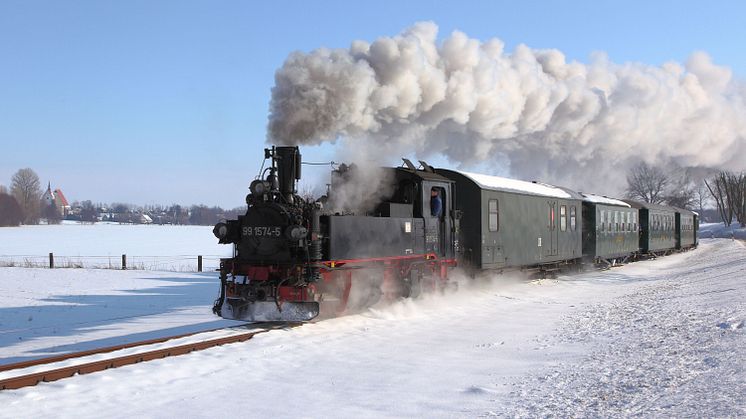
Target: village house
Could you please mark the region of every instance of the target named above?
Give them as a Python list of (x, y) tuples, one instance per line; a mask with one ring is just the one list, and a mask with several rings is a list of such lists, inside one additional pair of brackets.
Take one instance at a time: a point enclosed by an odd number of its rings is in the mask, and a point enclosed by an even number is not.
[(67, 216), (71, 211), (71, 207), (68, 202), (62, 191), (58, 188), (53, 191), (51, 189), (51, 182), (49, 182), (47, 192), (46, 190), (41, 199), (42, 203), (42, 209), (51, 206), (55, 206), (58, 212), (63, 218)]

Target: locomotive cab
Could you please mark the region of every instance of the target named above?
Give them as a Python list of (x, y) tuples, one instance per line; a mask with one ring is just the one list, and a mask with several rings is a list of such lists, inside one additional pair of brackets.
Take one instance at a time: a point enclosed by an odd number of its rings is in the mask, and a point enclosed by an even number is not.
[[(453, 258), (455, 253), (455, 222), (452, 209), (453, 201), (453, 182), (437, 174), (425, 162), (421, 171), (405, 159), (407, 167), (381, 168), (377, 175), (387, 184), (377, 187), (384, 192), (375, 202), (343, 212), (330, 213), (321, 217), (324, 241), (324, 256), (326, 260), (355, 259), (367, 257), (392, 257), (427, 254), (440, 258)], [(332, 174), (331, 201), (335, 194), (344, 194), (348, 183), (353, 183), (356, 176), (354, 166), (343, 166)]]

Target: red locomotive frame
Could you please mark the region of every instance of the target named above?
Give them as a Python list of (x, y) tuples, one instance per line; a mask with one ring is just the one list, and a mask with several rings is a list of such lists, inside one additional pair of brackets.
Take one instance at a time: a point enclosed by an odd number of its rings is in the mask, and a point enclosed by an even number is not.
[[(434, 253), (413, 255), (323, 261), (284, 267), (275, 265), (257, 266), (250, 263), (242, 263), (233, 258), (221, 259), (220, 272), (225, 280), (225, 296), (229, 299), (241, 299), (240, 287), (243, 285), (226, 279), (241, 277), (245, 277), (257, 282), (269, 281), (273, 276), (292, 277), (301, 273), (305, 267), (313, 266), (319, 269), (320, 281), (303, 286), (291, 285), (278, 285), (273, 298), (280, 309), (284, 303), (316, 301), (320, 303), (322, 312), (331, 315), (339, 315), (346, 312), (353, 283), (353, 273), (357, 271), (382, 271), (383, 281), (381, 286), (382, 300), (391, 301), (401, 296), (401, 281), (408, 276), (413, 269), (419, 269), (423, 274), (423, 290), (435, 290), (444, 286), (448, 278), (448, 270), (457, 266), (457, 260), (440, 258)], [(324, 307), (324, 296), (330, 289), (334, 289), (337, 302), (336, 307)]]

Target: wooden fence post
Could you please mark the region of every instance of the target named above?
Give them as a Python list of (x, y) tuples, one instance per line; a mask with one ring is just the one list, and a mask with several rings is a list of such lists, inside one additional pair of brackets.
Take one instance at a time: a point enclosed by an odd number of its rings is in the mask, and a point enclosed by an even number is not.
[(54, 258), (53, 253), (49, 253), (49, 268), (52, 269), (54, 268)]
[(202, 255), (198, 255), (198, 257), (197, 262), (198, 262), (197, 266), (197, 270), (198, 272), (202, 272), (202, 268), (203, 264)]
[(126, 270), (127, 268), (126, 254), (122, 254), (122, 270)]

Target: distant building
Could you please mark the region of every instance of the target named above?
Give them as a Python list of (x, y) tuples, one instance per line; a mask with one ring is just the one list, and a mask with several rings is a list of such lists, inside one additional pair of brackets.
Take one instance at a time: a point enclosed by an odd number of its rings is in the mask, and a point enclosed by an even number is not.
[(68, 202), (62, 191), (59, 188), (54, 191), (56, 205), (59, 212), (63, 217), (67, 216), (71, 210), (71, 207)]
[(45, 208), (49, 206), (55, 205), (55, 198), (54, 194), (51, 189), (51, 181), (48, 185), (48, 187), (47, 191), (43, 194), (41, 199), (42, 203), (42, 207)]
[(59, 214), (63, 217), (67, 216), (71, 212), (71, 207), (68, 202), (66, 198), (62, 192), (59, 188), (53, 192), (51, 189), (51, 182), (48, 183), (48, 188), (42, 196), (41, 200), (42, 204), (42, 209), (51, 206), (55, 206)]

